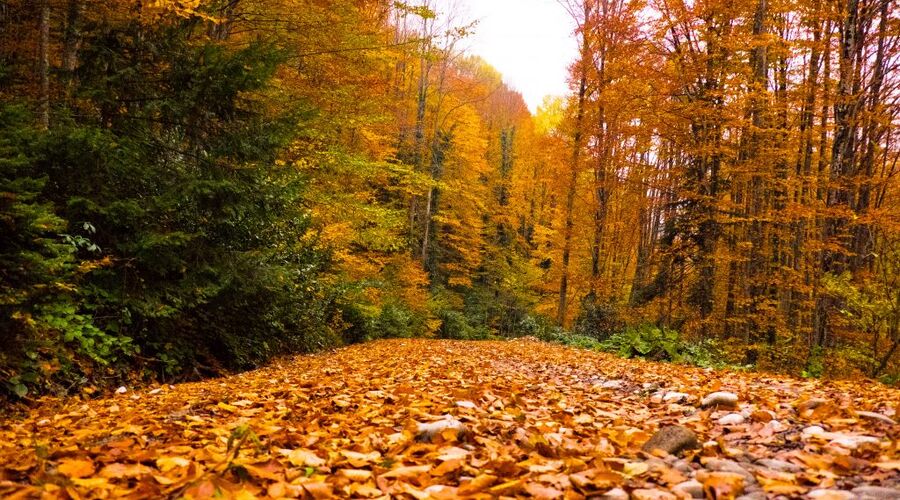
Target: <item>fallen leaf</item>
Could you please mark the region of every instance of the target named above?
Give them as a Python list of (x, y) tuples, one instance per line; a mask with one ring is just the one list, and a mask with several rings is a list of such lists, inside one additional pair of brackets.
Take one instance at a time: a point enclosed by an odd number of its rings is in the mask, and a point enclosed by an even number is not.
[(426, 464), (427, 465), (409, 466), (403, 466), (395, 468), (381, 475), (382, 478), (391, 479), (412, 479), (417, 477), (422, 474), (429, 472), (432, 468), (432, 465)]
[(86, 459), (62, 459), (57, 467), (57, 471), (61, 474), (71, 478), (84, 478), (93, 474), (95, 470), (95, 466), (92, 460)]
[(294, 449), (292, 450), (282, 449), (278, 451), (283, 455), (286, 456), (291, 464), (298, 467), (302, 467), (306, 466), (313, 467), (319, 467), (325, 465), (326, 460), (319, 457), (313, 451), (304, 449)]

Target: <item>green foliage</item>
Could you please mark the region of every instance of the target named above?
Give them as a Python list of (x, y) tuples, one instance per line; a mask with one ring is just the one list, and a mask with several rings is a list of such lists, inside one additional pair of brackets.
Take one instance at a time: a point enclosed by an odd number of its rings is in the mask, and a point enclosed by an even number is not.
[(84, 236), (62, 234), (69, 231), (67, 222), (44, 197), (49, 179), (37, 165), (45, 140), (31, 125), (32, 119), (20, 105), (0, 105), (0, 336), (5, 347), (0, 353), (0, 381), (8, 392), (18, 397), (25, 397), (30, 391), (29, 387), (46, 390), (51, 376), (58, 373), (64, 378), (68, 376), (67, 370), (59, 371), (68, 364), (67, 351), (72, 351), (103, 364), (132, 349), (128, 341), (118, 342), (97, 328), (91, 315), (82, 313), (76, 303), (79, 293), (79, 264), (75, 255), (81, 248), (94, 249), (93, 244)]
[(531, 332), (541, 340), (565, 345), (573, 347), (610, 352), (628, 358), (636, 357), (661, 361), (690, 364), (702, 367), (721, 367), (726, 364), (715, 354), (719, 347), (712, 341), (691, 342), (683, 340), (677, 332), (670, 330), (666, 331), (649, 325), (629, 328), (611, 335), (605, 340), (599, 341), (593, 336), (571, 332), (530, 318), (527, 324), (532, 325), (524, 329)]
[(614, 353), (627, 358), (637, 357), (651, 360), (690, 364), (703, 367), (716, 367), (724, 365), (714, 353), (718, 348), (713, 341), (690, 342), (683, 339), (677, 331), (661, 329), (650, 325), (643, 325), (638, 327), (632, 327), (611, 336), (607, 339), (600, 343), (600, 348), (605, 351)]
[(619, 309), (615, 304), (597, 301), (590, 294), (582, 302), (581, 312), (573, 327), (573, 331), (580, 334), (590, 336), (596, 339), (603, 340), (608, 338), (615, 333), (622, 330), (624, 323), (620, 318)]
[(407, 306), (398, 302), (393, 302), (386, 304), (379, 308), (370, 306), (355, 302), (346, 302), (341, 307), (341, 315), (344, 326), (342, 332), (343, 342), (351, 344), (380, 339), (393, 338), (411, 338), (421, 336), (425, 333), (427, 317), (422, 313), (413, 311)]
[(882, 383), (886, 385), (891, 386), (900, 387), (900, 373), (895, 373), (893, 374), (886, 374), (881, 376), (878, 380)]
[[(849, 272), (839, 275), (827, 274), (822, 277), (825, 292), (833, 298), (839, 305), (834, 323), (852, 331), (868, 333), (866, 336), (843, 336), (839, 345), (835, 346), (834, 352), (817, 354), (835, 358), (839, 363), (828, 363), (827, 372), (840, 375), (845, 371), (861, 370), (869, 375), (877, 377), (889, 366), (890, 360), (879, 359), (878, 353), (890, 352), (894, 343), (900, 343), (900, 294), (898, 294), (893, 270), (883, 270), (862, 283), (855, 281)], [(879, 339), (883, 342), (883, 346), (879, 345)], [(874, 345), (870, 339), (875, 338)]]
[(56, 380), (90, 380), (103, 374), (91, 367), (123, 368), (140, 361), (148, 376), (170, 377), (194, 371), (197, 365), (207, 372), (254, 366), (278, 353), (320, 349), (341, 342), (329, 326), (338, 311), (331, 289), (320, 277), (331, 261), (310, 230), (310, 218), (303, 204), (304, 181), (299, 172), (278, 162), (279, 154), (312, 112), (301, 105), (272, 111), (263, 105), (261, 97), (270, 90), (282, 53), (261, 42), (234, 49), (192, 35), (189, 21), (150, 28), (126, 22), (85, 30), (82, 57), (93, 62), (79, 67), (71, 114), (60, 113), (49, 133), (33, 129), (33, 119), (16, 106), (0, 106), (0, 325), (8, 347), (0, 356), (0, 372), (8, 392), (21, 397), (31, 388), (46, 389)]
[(418, 314), (412, 311), (407, 307), (399, 303), (389, 303), (382, 307), (379, 315), (374, 322), (374, 338), (409, 338), (419, 336), (423, 334), (425, 330), (425, 318), (423, 314)]
[(601, 350), (601, 343), (594, 338), (590, 336), (566, 332), (562, 330), (548, 330), (538, 337), (542, 340), (573, 347), (591, 350)]
[(806, 368), (802, 371), (801, 376), (805, 378), (818, 378), (822, 376), (825, 370), (824, 363), (824, 349), (818, 346), (814, 346), (811, 350), (807, 361)]
[(461, 340), (485, 340), (493, 338), (491, 331), (483, 325), (473, 325), (467, 317), (462, 312), (451, 310), (445, 310), (438, 315), (441, 322), (439, 333), (441, 338)]

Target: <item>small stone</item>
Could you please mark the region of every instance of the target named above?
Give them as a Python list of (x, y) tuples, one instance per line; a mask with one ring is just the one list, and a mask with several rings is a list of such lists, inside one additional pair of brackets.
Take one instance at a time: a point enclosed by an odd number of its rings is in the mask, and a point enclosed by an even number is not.
[(476, 407), (475, 403), (465, 400), (463, 401), (459, 401), (455, 402), (456, 406), (468, 409), (475, 409)]
[(704, 407), (717, 406), (732, 407), (736, 406), (739, 399), (737, 395), (730, 392), (720, 391), (718, 392), (713, 392), (702, 399), (701, 404)]
[(637, 489), (632, 491), (632, 499), (637, 500), (675, 500), (678, 498), (671, 493), (662, 490), (654, 489)]
[(860, 486), (852, 490), (852, 493), (856, 495), (858, 500), (896, 500), (900, 499), (900, 489), (883, 487), (869, 486)]
[(765, 427), (771, 429), (773, 433), (777, 433), (786, 431), (789, 427), (782, 423), (778, 420), (771, 420), (765, 424)]
[(427, 423), (417, 423), (417, 429), (416, 440), (423, 442), (431, 442), (435, 436), (440, 434), (449, 429), (456, 431), (458, 439), (462, 440), (467, 435), (468, 431), (467, 427), (459, 420), (452, 418), (445, 418), (445, 419)]
[(813, 425), (805, 428), (802, 430), (802, 434), (809, 437), (816, 436), (823, 436), (829, 434), (820, 426)]
[[(664, 470), (668, 468), (668, 464), (665, 460), (655, 457), (651, 457), (643, 462), (633, 462), (630, 464), (639, 464), (643, 463), (649, 466), (649, 470)], [(626, 464), (626, 468), (628, 468), (629, 464)], [(670, 454), (667, 458), (672, 457)], [(639, 475), (638, 473), (633, 475)]]
[(735, 461), (725, 459), (711, 458), (703, 461), (703, 465), (710, 471), (732, 473), (740, 475), (744, 480), (744, 484), (749, 485), (755, 484), (757, 482), (755, 476)]
[(115, 392), (118, 394), (124, 394), (127, 392), (127, 388), (124, 386), (120, 386)]
[(759, 465), (771, 470), (782, 472), (800, 472), (805, 469), (801, 466), (786, 461), (775, 459), (761, 459), (756, 462)]
[(665, 394), (662, 398), (664, 402), (673, 402), (678, 403), (686, 401), (690, 396), (685, 393), (670, 391)]
[(678, 484), (671, 489), (675, 492), (678, 493), (682, 496), (687, 496), (693, 498), (704, 498), (703, 485), (698, 481), (694, 480), (690, 480)]
[(854, 498), (854, 494), (848, 491), (831, 489), (815, 489), (806, 494), (809, 499), (828, 500), (850, 500)]
[(155, 395), (158, 394), (162, 392), (162, 390), (161, 388), (157, 388), (152, 390), (147, 394), (151, 395)]
[(606, 389), (618, 389), (622, 387), (624, 381), (618, 380), (608, 380), (600, 384), (600, 387)]
[(608, 491), (598, 498), (605, 500), (629, 500), (629, 496), (627, 492), (620, 488), (615, 488)]
[(690, 476), (694, 471), (690, 464), (687, 460), (683, 459), (679, 459), (672, 464), (672, 468), (686, 475)]
[(717, 422), (721, 425), (739, 425), (745, 423), (745, 417), (738, 413), (731, 413), (720, 418)]
[(867, 436), (845, 435), (844, 436), (836, 435), (830, 442), (829, 444), (839, 446), (846, 449), (853, 450), (857, 449), (860, 446), (866, 444), (873, 444), (877, 445), (881, 442), (878, 438)]
[(696, 448), (699, 443), (696, 434), (688, 428), (681, 426), (668, 426), (660, 429), (643, 445), (642, 450), (648, 453), (652, 453), (656, 449), (660, 449), (669, 454), (676, 454), (682, 450)]
[(882, 414), (874, 412), (860, 411), (856, 412), (857, 416), (865, 419), (877, 421), (885, 423), (889, 425), (896, 425), (896, 421)]

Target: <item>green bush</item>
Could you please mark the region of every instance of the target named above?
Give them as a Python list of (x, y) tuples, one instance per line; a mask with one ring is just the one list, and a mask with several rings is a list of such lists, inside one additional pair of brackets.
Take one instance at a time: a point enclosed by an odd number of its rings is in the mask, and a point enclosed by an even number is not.
[[(132, 371), (155, 377), (192, 376), (200, 366), (206, 374), (256, 366), (278, 353), (311, 351), (341, 342), (331, 327), (339, 313), (332, 285), (320, 280), (331, 260), (310, 232), (311, 221), (303, 199), (305, 182), (298, 170), (279, 162), (287, 144), (301, 134), (313, 111), (300, 104), (275, 108), (264, 105), (260, 96), (271, 91), (275, 72), (284, 54), (264, 42), (231, 47), (193, 36), (189, 24), (173, 23), (153, 29), (127, 22), (85, 30), (82, 58), (93, 62), (79, 67), (70, 112), (55, 113), (51, 130), (38, 131), (23, 107), (0, 107), (0, 335), (5, 346), (0, 355), (0, 391), (21, 397), (31, 389), (46, 391), (51, 385), (77, 387), (72, 381), (100, 384)], [(382, 328), (393, 328), (404, 319), (384, 318)]]
[(558, 331), (554, 332), (549, 332), (543, 336), (542, 340), (553, 342), (572, 347), (593, 350), (600, 350), (601, 344), (598, 340), (593, 337), (585, 335), (565, 332), (563, 331)]
[(374, 332), (372, 338), (410, 338), (422, 335), (425, 330), (425, 318), (423, 314), (418, 314), (401, 304), (390, 303), (383, 306), (379, 315), (374, 322)]
[(600, 348), (605, 351), (614, 353), (627, 358), (637, 357), (651, 360), (690, 364), (703, 367), (714, 367), (724, 365), (713, 352), (718, 350), (716, 344), (710, 340), (695, 342), (690, 342), (683, 340), (677, 331), (661, 329), (650, 325), (643, 325), (638, 327), (632, 327), (611, 336), (606, 340), (600, 343)]
[(340, 307), (343, 326), (342, 338), (345, 343), (351, 344), (380, 339), (393, 338), (410, 338), (421, 336), (425, 333), (427, 316), (424, 312), (416, 312), (401, 302), (389, 302), (380, 307), (364, 303), (357, 294), (349, 293), (342, 298)]
[(581, 312), (573, 327), (573, 332), (579, 334), (589, 336), (599, 340), (603, 340), (608, 338), (615, 333), (621, 331), (624, 326), (624, 322), (620, 319), (619, 308), (614, 304), (606, 302), (599, 302), (590, 295), (583, 300)]
[(439, 312), (439, 318), (441, 321), (441, 325), (439, 329), (439, 336), (446, 339), (467, 340), (485, 340), (494, 337), (487, 328), (482, 326), (473, 326), (462, 312), (450, 310)]
[(103, 366), (135, 352), (131, 337), (116, 335), (98, 328), (91, 312), (80, 305), (84, 295), (81, 285), (82, 272), (78, 252), (94, 258), (101, 249), (89, 239), (95, 228), (88, 223), (70, 224), (47, 198), (48, 184), (53, 182), (39, 166), (48, 138), (32, 127), (33, 119), (22, 106), (4, 105), (0, 108), (0, 340), (4, 344), (0, 354), (0, 392), (25, 397), (33, 388), (43, 392), (51, 387), (53, 377), (62, 382), (75, 378), (73, 355)]

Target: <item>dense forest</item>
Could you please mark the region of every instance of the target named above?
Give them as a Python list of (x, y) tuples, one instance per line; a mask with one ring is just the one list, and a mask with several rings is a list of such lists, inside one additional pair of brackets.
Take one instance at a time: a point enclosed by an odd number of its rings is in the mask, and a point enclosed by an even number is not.
[(429, 336), (462, 339), (532, 336), (661, 360), (732, 364), (812, 376), (866, 376), (896, 382), (900, 366), (900, 7), (890, 0), (565, 0), (580, 50), (570, 66), (570, 95), (546, 99), (536, 114), (487, 62), (461, 49), (478, 24), (441, 3), (367, 0), (0, 0), (0, 391), (9, 399), (44, 393), (89, 393), (123, 382), (186, 380), (252, 367), (280, 354), (312, 351), (379, 338)]

